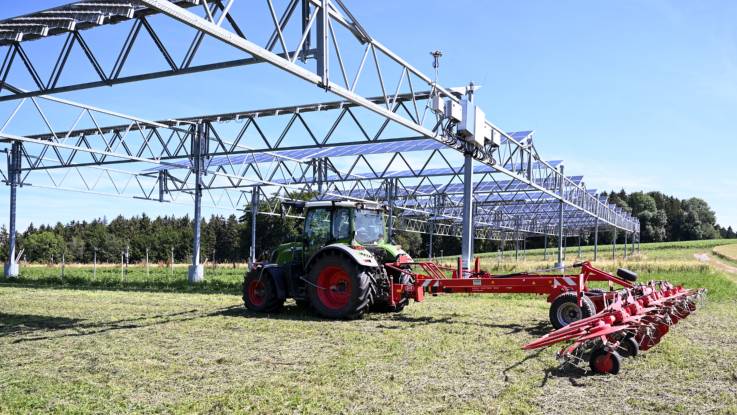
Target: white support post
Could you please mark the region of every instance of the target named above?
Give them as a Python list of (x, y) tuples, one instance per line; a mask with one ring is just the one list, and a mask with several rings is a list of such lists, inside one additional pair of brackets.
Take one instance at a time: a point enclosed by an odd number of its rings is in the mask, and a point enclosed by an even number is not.
[(388, 208), (387, 233), (387, 241), (391, 242), (393, 240), (394, 224), (394, 200), (396, 192), (396, 179), (389, 179), (386, 183), (386, 196), (388, 203)]
[(560, 175), (559, 194), (560, 198), (559, 204), (558, 227), (558, 244), (557, 261), (554, 267), (559, 269), (564, 270), (565, 266), (563, 258), (563, 241), (564, 237), (563, 232), (563, 218), (564, 202), (563, 202), (565, 187), (565, 183), (564, 166), (560, 165)]
[(614, 261), (616, 258), (616, 241), (617, 235), (616, 226), (613, 230), (612, 249), (612, 260)]
[[(595, 224), (594, 239), (594, 258), (593, 256), (594, 261), (596, 261), (598, 256), (598, 240), (599, 226), (599, 222), (598, 213), (597, 215)], [(598, 208), (597, 206), (597, 210), (598, 212)]]
[(548, 239), (548, 235), (546, 233), (544, 236), (544, 260), (547, 260)]
[(4, 266), (4, 274), (6, 278), (17, 278), (19, 275), (19, 267), (16, 248), (16, 237), (17, 231), (16, 227), (17, 199), (17, 188), (20, 184), (21, 172), (21, 142), (14, 141), (11, 146), (10, 153), (8, 159), (8, 181), (6, 182), (10, 187), (9, 216), (9, 246), (8, 259)]
[(188, 271), (188, 280), (190, 284), (198, 283), (204, 280), (204, 267), (201, 263), (200, 259), (201, 253), (201, 209), (202, 187), (202, 178), (205, 168), (205, 157), (207, 153), (208, 137), (208, 126), (204, 122), (196, 125), (191, 129), (192, 139), (191, 153), (192, 157), (192, 168), (195, 180), (194, 215), (194, 236), (192, 258), (192, 263)]
[(256, 219), (258, 212), (260, 186), (255, 186), (252, 191), (251, 204), (251, 237), (249, 253), (249, 270), (253, 270), (255, 268), (256, 256), (256, 235), (257, 237), (256, 229), (257, 223)]
[(329, 58), (330, 54), (329, 43), (330, 43), (329, 36), (330, 30), (329, 21), (330, 17), (329, 9), (330, 7), (329, 0), (321, 0), (320, 8), (317, 12), (316, 32), (317, 40), (317, 73), (320, 78), (320, 85), (327, 90), (329, 86)]
[[(463, 269), (466, 270), (470, 269), (473, 258), (474, 249), (473, 248), (474, 239), (473, 196), (473, 166), (474, 160), (470, 152), (467, 150), (464, 154), (463, 204), (462, 219), (461, 256), (463, 263)], [(469, 102), (473, 102), (474, 85), (471, 83), (467, 89), (467, 97)]]
[(634, 231), (632, 234), (631, 247), (630, 253), (632, 256), (635, 252), (635, 238), (636, 234)]

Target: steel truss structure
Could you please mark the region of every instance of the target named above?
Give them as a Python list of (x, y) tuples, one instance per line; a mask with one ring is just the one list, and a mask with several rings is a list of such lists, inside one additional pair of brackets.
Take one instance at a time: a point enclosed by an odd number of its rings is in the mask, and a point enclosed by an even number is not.
[[(370, 36), (340, 0), (303, 0), (247, 2), (212, 0), (108, 0), (98, 3), (83, 1), (0, 22), (0, 99), (13, 107), (0, 128), (0, 137), (9, 161), (0, 174), (11, 190), (10, 236), (15, 236), (15, 199), (18, 186), (33, 186), (173, 203), (192, 203), (195, 207), (195, 237), (190, 281), (203, 278), (199, 257), (199, 227), (202, 204), (274, 215), (296, 215), (278, 202), (295, 197), (341, 198), (380, 201), (390, 207), (390, 229), (461, 237), (464, 255), (472, 254), (473, 239), (519, 240), (528, 236), (557, 235), (561, 267), (562, 238), (594, 231), (597, 239), (601, 227), (639, 238), (639, 222), (584, 185), (582, 176), (565, 176), (562, 161), (544, 161), (536, 149), (531, 131), (508, 133), (487, 122), (489, 128), (502, 136), (499, 147), (474, 148), (458, 138), (453, 122), (431, 109), (434, 97), (457, 102), (465, 95), (472, 100), (474, 88), (446, 89)], [(254, 64), (268, 64), (338, 96), (336, 101), (153, 121), (53, 97), (54, 93)], [(107, 65), (88, 41), (97, 29), (111, 24), (122, 25), (119, 53)], [(166, 66), (131, 74), (125, 65), (145, 32)], [(184, 55), (176, 56), (157, 33), (162, 24), (188, 31), (192, 39)], [(27, 51), (27, 41), (64, 38), (58, 56), (34, 56)], [(238, 52), (239, 58), (200, 62), (201, 50), (214, 42)], [(92, 70), (65, 83), (66, 66), (87, 64)], [(6, 275), (18, 274), (13, 239)]]

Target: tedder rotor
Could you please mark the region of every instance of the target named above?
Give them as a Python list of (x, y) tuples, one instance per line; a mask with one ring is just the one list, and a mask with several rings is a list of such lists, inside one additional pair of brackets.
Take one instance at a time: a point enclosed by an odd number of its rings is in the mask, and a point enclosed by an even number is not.
[[(425, 294), (480, 293), (524, 293), (545, 295), (550, 304), (549, 319), (556, 330), (524, 347), (531, 349), (566, 341), (573, 343), (558, 354), (564, 364), (579, 363), (588, 359), (592, 370), (599, 373), (618, 373), (621, 356), (632, 356), (657, 344), (670, 326), (694, 311), (696, 302), (704, 296), (706, 290), (688, 290), (663, 282), (636, 283), (637, 274), (620, 268), (616, 276), (595, 268), (588, 262), (574, 264), (580, 271), (575, 274), (524, 272), (496, 275), (479, 270), (478, 257), (470, 269), (458, 260), (457, 267), (444, 266), (433, 262), (415, 262), (400, 246), (392, 244), (385, 236), (385, 209), (381, 205), (346, 201), (289, 202), (304, 210), (304, 226), (301, 240), (280, 245), (273, 253), (270, 260), (252, 264), (244, 279), (243, 298), (247, 309), (259, 312), (277, 312), (288, 298), (293, 298), (298, 305), (310, 307), (326, 318), (357, 319), (369, 311), (400, 312), (410, 301), (423, 302)], [(591, 287), (590, 282), (608, 282), (609, 291)]]

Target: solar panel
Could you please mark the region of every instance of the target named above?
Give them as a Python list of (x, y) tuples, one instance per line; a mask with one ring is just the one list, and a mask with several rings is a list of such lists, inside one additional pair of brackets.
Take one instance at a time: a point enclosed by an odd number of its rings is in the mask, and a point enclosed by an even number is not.
[[(531, 187), (524, 183), (512, 180), (497, 181), (487, 181), (475, 183), (474, 198), (477, 204), (490, 204), (496, 202), (528, 202), (533, 204), (548, 200), (558, 200), (542, 191), (531, 191)], [(424, 205), (425, 201), (416, 200), (417, 197), (425, 197), (440, 193), (446, 196), (446, 200), (455, 203), (460, 203), (464, 200), (461, 195), (463, 191), (463, 183), (453, 183), (448, 185), (435, 186), (431, 185), (409, 186), (398, 188), (395, 194), (399, 197), (412, 197), (406, 200), (398, 199), (394, 203), (399, 206), (410, 207)], [(346, 197), (361, 198), (372, 198), (385, 199), (385, 188), (363, 188), (344, 191), (336, 189), (330, 191)], [(573, 176), (568, 178), (578, 185), (582, 180), (583, 176)], [(498, 193), (503, 191), (512, 192), (518, 191), (521, 193)]]
[[(232, 164), (238, 165), (249, 163), (269, 163), (279, 160), (288, 160), (306, 162), (319, 157), (341, 157), (361, 155), (438, 150), (448, 148), (445, 144), (433, 139), (410, 140), (353, 144), (325, 147), (314, 147), (298, 149), (267, 151), (262, 150), (253, 153), (214, 157), (208, 160), (208, 166), (214, 167)], [(176, 168), (191, 168), (190, 160), (181, 160), (146, 170), (150, 171), (157, 171)], [(531, 131), (508, 133), (515, 139), (523, 139), (531, 135)]]

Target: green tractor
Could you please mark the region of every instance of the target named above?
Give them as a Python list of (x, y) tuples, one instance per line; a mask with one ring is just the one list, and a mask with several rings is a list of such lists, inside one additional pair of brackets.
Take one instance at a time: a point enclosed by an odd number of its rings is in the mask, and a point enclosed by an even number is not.
[(292, 298), (301, 306), (308, 306), (324, 317), (339, 319), (357, 319), (370, 309), (376, 311), (400, 311), (409, 301), (408, 291), (414, 282), (410, 273), (402, 271), (412, 263), (411, 257), (399, 247), (386, 239), (386, 212), (383, 206), (346, 201), (289, 202), (304, 210), (304, 224), (301, 241), (285, 243), (275, 248), (270, 261), (254, 264), (244, 278), (243, 297), (246, 307), (250, 310), (260, 312), (275, 312), (281, 309), (286, 299)]

